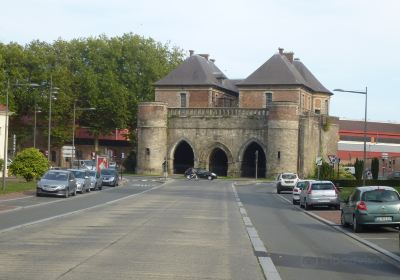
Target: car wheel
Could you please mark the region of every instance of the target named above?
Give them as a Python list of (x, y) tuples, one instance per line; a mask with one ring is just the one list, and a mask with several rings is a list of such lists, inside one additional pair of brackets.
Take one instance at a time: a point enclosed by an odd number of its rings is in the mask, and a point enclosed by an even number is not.
[(213, 178), (210, 174), (207, 178), (208, 180), (212, 180)]
[(74, 196), (78, 195), (77, 194), (77, 191), (75, 187), (73, 194), (72, 192), (73, 197)]
[(38, 197), (39, 197), (43, 196), (39, 193), (36, 193), (37, 198)]
[(101, 186), (97, 188), (100, 190), (102, 190), (102, 186)]
[(70, 193), (69, 188), (67, 188), (64, 196), (66, 198), (68, 198)]
[(89, 186), (86, 191), (89, 192), (91, 192), (91, 190)]
[(292, 201), (293, 205), (296, 205), (297, 204), (296, 200), (293, 199)]
[(301, 201), (300, 199), (299, 204), (300, 208), (303, 208), (303, 203), (302, 205)]
[(305, 206), (304, 204), (305, 210), (310, 210), (311, 209), (311, 205), (308, 204), (306, 200), (305, 202)]
[(336, 210), (340, 210), (340, 205), (335, 205), (334, 209)]
[(359, 233), (362, 232), (362, 227), (358, 222), (356, 217), (354, 215), (353, 220), (353, 230), (355, 233)]
[(348, 227), (349, 225), (350, 224), (345, 221), (345, 217), (343, 211), (341, 211), (341, 225), (344, 227)]

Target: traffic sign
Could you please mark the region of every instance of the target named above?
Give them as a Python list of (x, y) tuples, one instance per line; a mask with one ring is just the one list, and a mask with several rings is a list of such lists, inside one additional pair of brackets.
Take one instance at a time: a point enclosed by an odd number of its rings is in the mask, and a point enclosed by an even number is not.
[(316, 165), (318, 166), (322, 166), (322, 157), (316, 157)]
[(335, 164), (336, 162), (336, 156), (334, 155), (328, 155), (329, 160), (331, 164)]

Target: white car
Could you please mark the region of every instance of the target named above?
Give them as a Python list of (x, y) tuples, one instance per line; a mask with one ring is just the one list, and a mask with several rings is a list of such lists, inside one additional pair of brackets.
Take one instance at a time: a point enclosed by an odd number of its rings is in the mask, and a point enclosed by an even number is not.
[(292, 200), (293, 204), (299, 204), (300, 200), (300, 195), (303, 189), (307, 188), (309, 182), (314, 181), (312, 180), (299, 180), (293, 189), (293, 191)]
[(292, 192), (294, 187), (298, 181), (299, 179), (297, 174), (295, 173), (282, 173), (278, 175), (277, 179), (277, 183), (276, 185), (277, 189), (277, 193), (279, 194), (283, 191), (288, 191)]
[(302, 190), (300, 194), (300, 199), (299, 203), (301, 208), (305, 208), (307, 210), (311, 209), (311, 207), (316, 206), (329, 206), (333, 207), (337, 210), (341, 209), (340, 208), (339, 191), (331, 181), (311, 181), (306, 183), (307, 187)]

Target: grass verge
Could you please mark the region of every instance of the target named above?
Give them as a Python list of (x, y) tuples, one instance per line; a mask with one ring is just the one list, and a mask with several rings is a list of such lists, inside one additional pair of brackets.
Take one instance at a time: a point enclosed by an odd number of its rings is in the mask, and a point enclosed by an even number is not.
[(4, 191), (2, 185), (0, 187), (0, 196), (3, 195), (16, 192), (22, 192), (30, 190), (35, 190), (36, 186), (36, 182), (34, 181), (28, 182), (20, 181), (16, 181), (12, 180), (14, 181), (6, 181), (6, 186)]
[[(340, 192), (340, 196), (343, 200), (347, 199), (355, 188), (356, 187), (346, 187), (342, 188)], [(400, 187), (394, 187), (395, 188), (400, 194)]]

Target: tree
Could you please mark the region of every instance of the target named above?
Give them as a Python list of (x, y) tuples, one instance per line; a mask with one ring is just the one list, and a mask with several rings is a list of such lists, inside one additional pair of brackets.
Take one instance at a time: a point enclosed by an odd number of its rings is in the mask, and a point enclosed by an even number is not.
[(49, 163), (46, 157), (38, 150), (34, 148), (27, 148), (17, 154), (13, 161), (9, 167), (10, 172), (15, 175), (23, 177), (27, 182), (32, 180), (36, 178), (40, 178), (49, 168)]
[[(330, 179), (333, 175), (333, 167), (328, 163), (324, 160), (322, 160), (322, 164), (320, 167), (320, 178), (318, 179), (323, 180)], [(315, 171), (314, 177), (317, 178), (318, 178), (318, 166), (316, 166)]]
[(361, 180), (363, 175), (364, 165), (364, 164), (363, 160), (359, 160), (357, 157), (354, 165), (355, 171), (355, 175), (354, 175), (356, 179), (357, 180)]
[(376, 180), (378, 179), (379, 169), (379, 159), (377, 158), (373, 158), (371, 164), (371, 171), (373, 179)]

